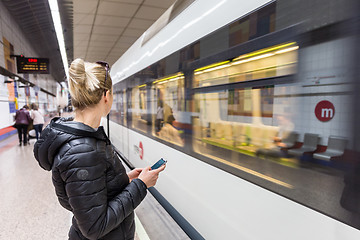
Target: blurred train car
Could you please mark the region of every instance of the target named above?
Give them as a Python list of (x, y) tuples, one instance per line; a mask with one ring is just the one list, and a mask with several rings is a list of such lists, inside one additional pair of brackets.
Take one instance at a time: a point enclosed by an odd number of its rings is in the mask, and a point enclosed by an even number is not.
[(359, 27), (357, 1), (321, 1), (211, 0), (179, 0), (174, 3), (129, 49), (112, 67), (111, 74), (114, 84), (114, 103), (107, 126), (114, 146), (125, 161), (136, 167), (149, 166), (162, 157), (169, 162), (152, 192), (193, 239), (360, 239), (360, 195), (355, 176), (359, 168), (355, 118), (358, 86), (355, 82), (358, 32)]

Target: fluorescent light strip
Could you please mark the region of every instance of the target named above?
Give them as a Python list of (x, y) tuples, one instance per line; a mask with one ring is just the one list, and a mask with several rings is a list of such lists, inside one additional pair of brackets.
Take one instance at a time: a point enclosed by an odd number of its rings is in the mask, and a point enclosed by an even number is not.
[(166, 83), (169, 83), (173, 81), (179, 80), (180, 79), (184, 79), (184, 77), (175, 77), (177, 78), (172, 78), (164, 81), (158, 82), (158, 86), (159, 85)]
[[(231, 66), (240, 64), (248, 62), (265, 58), (273, 56), (276, 54), (280, 54), (292, 51), (299, 49), (299, 46), (293, 46), (295, 47), (286, 48), (281, 50), (275, 51), (277, 52), (268, 53), (260, 55), (250, 58), (242, 60), (235, 61), (229, 64), (227, 64), (219, 66), (217, 65), (224, 64), (224, 62), (216, 64), (201, 68), (195, 70), (195, 71), (194, 75), (198, 75), (202, 74), (206, 72), (209, 72), (217, 70)], [(252, 54), (249, 54), (245, 56), (248, 56)], [(216, 67), (210, 67), (212, 66), (218, 66)], [(235, 59), (241, 59), (239, 58), (241, 57), (237, 58)], [(201, 70), (204, 69), (206, 70)]]
[(257, 51), (250, 53), (242, 55), (234, 59), (233, 61), (239, 60), (241, 59), (250, 57), (258, 55), (265, 53), (270, 52), (284, 48), (296, 44), (296, 42), (292, 42), (290, 43), (284, 44), (273, 47), (268, 48)]
[(178, 73), (178, 74), (173, 75), (169, 77), (164, 78), (154, 81), (153, 84), (161, 82), (172, 79), (176, 78), (178, 79), (179, 77), (183, 77), (183, 74), (182, 73)]
[(59, 47), (66, 76), (68, 79), (68, 63), (66, 51), (64, 38), (63, 33), (60, 15), (58, 5), (57, 0), (48, 0), (49, 5), (50, 7), (52, 18), (54, 23), (54, 27), (55, 29)]
[(276, 54), (271, 53), (267, 53), (267, 54), (260, 55), (258, 56), (243, 60), (237, 61), (232, 63), (231, 65), (235, 65), (243, 63), (252, 61), (257, 60), (268, 57), (275, 55)]
[(275, 54), (280, 54), (296, 50), (300, 47), (298, 46), (294, 46), (296, 47), (292, 47), (281, 50), (275, 52)]
[(227, 61), (225, 61), (213, 64), (200, 68), (196, 69), (195, 72), (202, 71), (206, 69), (208, 69), (219, 66), (226, 64), (230, 62), (228, 59)]
[(219, 66), (212, 68), (204, 70), (203, 72), (210, 72), (216, 70), (217, 70), (231, 66), (229, 65), (231, 64), (227, 64), (225, 65)]

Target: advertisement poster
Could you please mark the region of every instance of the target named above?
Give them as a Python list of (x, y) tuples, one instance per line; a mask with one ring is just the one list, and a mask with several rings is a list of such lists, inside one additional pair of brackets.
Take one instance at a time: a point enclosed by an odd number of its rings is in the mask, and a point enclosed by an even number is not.
[[(5, 68), (11, 72), (15, 73), (15, 64), (14, 59), (13, 59), (9, 56), (14, 53), (14, 48), (12, 44), (5, 38), (3, 37), (4, 56), (5, 64)], [(6, 83), (7, 87), (9, 105), (9, 109), (10, 113), (15, 113), (18, 108), (17, 99), (17, 87), (16, 82), (11, 82), (13, 83)], [(9, 78), (6, 80), (13, 81), (15, 80)]]

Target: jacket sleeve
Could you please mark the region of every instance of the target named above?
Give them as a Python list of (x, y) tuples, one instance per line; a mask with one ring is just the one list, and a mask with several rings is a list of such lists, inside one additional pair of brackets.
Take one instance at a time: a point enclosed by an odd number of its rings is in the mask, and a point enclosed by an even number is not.
[(105, 155), (98, 152), (90, 145), (84, 143), (73, 146), (63, 155), (58, 167), (62, 179), (65, 183), (65, 189), (68, 199), (69, 204), (80, 229), (83, 235), (89, 239), (98, 239), (105, 235), (120, 225), (123, 220), (132, 213), (144, 198), (146, 194), (146, 185), (140, 179), (136, 179), (129, 183), (125, 189), (111, 200), (107, 200), (106, 175), (107, 163), (105, 159)]
[(30, 117), (30, 112), (27, 112), (26, 115), (27, 119), (29, 122), (29, 124), (32, 120), (31, 115)]

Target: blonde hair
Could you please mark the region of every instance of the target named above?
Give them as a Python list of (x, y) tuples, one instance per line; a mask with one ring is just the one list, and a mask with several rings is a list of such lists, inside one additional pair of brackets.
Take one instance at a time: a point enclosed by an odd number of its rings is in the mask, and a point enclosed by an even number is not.
[(72, 100), (72, 105), (77, 109), (82, 109), (99, 103), (104, 93), (104, 91), (112, 89), (112, 81), (109, 73), (107, 73), (107, 79), (105, 84), (106, 70), (104, 66), (96, 63), (85, 62), (79, 58), (73, 61), (70, 66), (69, 71), (69, 89)]

